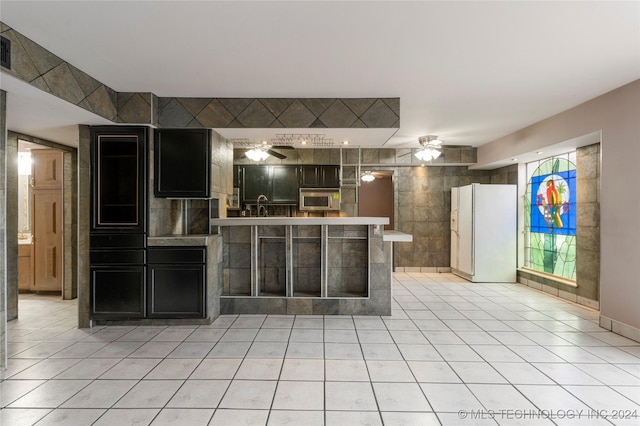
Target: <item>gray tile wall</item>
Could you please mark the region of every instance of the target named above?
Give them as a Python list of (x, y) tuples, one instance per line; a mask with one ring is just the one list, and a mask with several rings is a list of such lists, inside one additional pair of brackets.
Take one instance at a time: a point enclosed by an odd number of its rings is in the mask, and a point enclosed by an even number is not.
[(18, 264), (17, 260), (18, 244), (17, 232), (18, 226), (18, 193), (17, 146), (18, 142), (15, 134), (7, 131), (5, 150), (6, 166), (4, 178), (6, 183), (6, 204), (5, 208), (6, 252), (4, 258), (6, 258), (6, 293), (7, 301), (6, 312), (8, 321), (18, 318)]
[[(6, 262), (0, 262), (0, 370), (7, 368), (7, 347), (6, 342), (7, 310), (6, 302), (7, 280)], [(6, 138), (7, 134), (6, 121), (6, 92), (0, 89), (0, 160), (6, 165)], [(6, 214), (0, 214), (0, 259), (6, 259), (6, 248), (5, 248), (7, 233), (6, 218)], [(0, 212), (6, 211), (6, 171), (5, 167), (0, 167)]]
[(78, 204), (79, 204), (77, 221), (78, 225), (77, 230), (77, 277), (78, 299), (78, 326), (85, 329), (91, 325), (90, 314), (90, 276), (89, 251), (90, 243), (89, 239), (90, 231), (90, 211), (91, 181), (90, 176), (91, 172), (90, 159), (90, 133), (89, 126), (80, 125), (79, 128), (79, 136), (77, 160), (78, 162)]

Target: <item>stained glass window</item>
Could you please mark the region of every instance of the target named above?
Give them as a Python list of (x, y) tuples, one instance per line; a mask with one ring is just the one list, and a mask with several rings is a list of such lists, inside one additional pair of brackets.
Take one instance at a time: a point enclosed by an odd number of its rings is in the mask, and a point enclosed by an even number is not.
[(575, 151), (569, 153), (533, 162), (527, 164), (527, 186), (525, 200), (525, 267), (561, 277), (566, 279), (575, 280), (576, 238), (576, 174), (575, 159), (576, 155)]

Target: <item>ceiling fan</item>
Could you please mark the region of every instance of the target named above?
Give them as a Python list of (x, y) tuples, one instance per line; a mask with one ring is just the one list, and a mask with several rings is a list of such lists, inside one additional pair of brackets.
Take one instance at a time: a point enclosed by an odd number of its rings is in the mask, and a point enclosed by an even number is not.
[[(422, 148), (413, 154), (421, 161), (431, 161), (437, 159), (442, 153), (442, 146), (443, 142), (439, 140), (437, 136), (433, 135), (427, 135), (425, 136), (421, 136), (417, 139)], [(407, 153), (400, 156), (408, 155), (411, 153)]]
[(274, 150), (276, 149), (281, 150), (291, 150), (296, 149), (292, 146), (286, 145), (269, 145), (265, 140), (261, 144), (257, 144), (252, 147), (245, 152), (240, 158), (248, 158), (253, 161), (261, 161), (265, 160), (270, 156), (280, 159), (284, 159), (288, 157)]

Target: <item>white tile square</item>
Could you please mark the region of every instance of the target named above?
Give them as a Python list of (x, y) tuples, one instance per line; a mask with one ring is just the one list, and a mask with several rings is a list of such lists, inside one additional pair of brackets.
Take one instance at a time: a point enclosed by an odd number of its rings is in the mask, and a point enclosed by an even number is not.
[(55, 408), (59, 406), (90, 383), (88, 380), (50, 380), (10, 404), (10, 407), (19, 408)]
[(214, 411), (213, 409), (174, 409), (166, 408), (161, 410), (151, 424), (153, 426), (207, 426), (213, 415)]
[(372, 382), (414, 382), (416, 381), (410, 369), (405, 361), (382, 361), (368, 360), (366, 362), (370, 377)]
[(12, 408), (4, 408), (0, 410), (0, 424), (4, 425), (19, 426), (32, 426), (38, 422), (42, 418), (52, 411), (49, 409), (36, 409), (30, 408), (26, 409)]
[(433, 346), (429, 344), (397, 344), (398, 347), (401, 353), (405, 360), (418, 361), (439, 361), (443, 359)]
[(179, 344), (179, 342), (147, 342), (128, 356), (132, 358), (163, 358), (170, 354)]
[(279, 410), (271, 409), (269, 416), (267, 426), (294, 426), (298, 425), (303, 426), (324, 426), (324, 411), (306, 411), (284, 410)]
[(266, 380), (278, 380), (281, 370), (283, 362), (283, 359), (261, 359), (245, 358), (238, 370), (235, 376), (235, 379)]
[(118, 425), (141, 426), (149, 425), (159, 412), (159, 409), (110, 409), (105, 412), (102, 415), (92, 426), (109, 426)]
[(217, 409), (215, 412), (208, 426), (263, 426), (267, 424), (267, 419), (269, 414), (269, 410), (236, 409), (235, 409)]
[(365, 344), (393, 344), (394, 342), (389, 332), (385, 330), (374, 330), (358, 329), (357, 333), (360, 343)]
[(251, 409), (270, 409), (275, 391), (277, 382), (273, 381), (234, 380), (231, 383), (223, 399), (219, 405), (220, 408)]
[(421, 383), (420, 385), (430, 404), (435, 412), (452, 412), (456, 413), (460, 410), (482, 410), (483, 406), (468, 389), (464, 384), (450, 384), (428, 383)]
[(245, 342), (225, 342), (219, 341), (214, 347), (207, 356), (207, 358), (243, 358), (247, 353), (251, 344), (249, 341)]
[(560, 385), (599, 385), (603, 383), (574, 366), (568, 363), (535, 363), (532, 365)]
[(323, 342), (324, 336), (324, 331), (321, 329), (294, 328), (291, 332), (289, 339), (290, 342)]
[(38, 422), (40, 425), (47, 426), (51, 425), (70, 426), (83, 426), (91, 424), (99, 418), (103, 414), (104, 410), (102, 409), (84, 409), (80, 410), (74, 409), (64, 409), (56, 409), (52, 411)]
[(292, 381), (279, 381), (273, 402), (272, 409), (291, 410), (320, 410), (324, 409), (324, 382)]
[(516, 384), (553, 384), (554, 382), (530, 364), (522, 362), (518, 363), (498, 363), (492, 362), (491, 364), (509, 383)]
[(163, 408), (184, 382), (183, 380), (145, 380), (139, 382), (125, 395), (114, 405), (114, 408)]
[(449, 364), (464, 383), (507, 383), (507, 380), (500, 375), (491, 365), (485, 362), (450, 362)]
[(0, 407), (4, 407), (8, 405), (12, 402), (28, 393), (34, 389), (45, 383), (45, 380), (7, 380), (3, 381), (0, 381)]
[(164, 359), (150, 372), (144, 377), (147, 379), (186, 379), (190, 376), (201, 361), (200, 359)]
[(358, 411), (377, 411), (378, 409), (372, 387), (371, 383), (367, 382), (333, 382), (327, 381), (325, 384), (325, 406), (327, 411), (337, 410)]
[(418, 382), (441, 383), (460, 383), (460, 380), (455, 371), (445, 362), (421, 361), (408, 361), (408, 364), (414, 376)]
[(291, 328), (261, 328), (255, 338), (255, 342), (287, 342), (291, 333)]
[(385, 425), (394, 425), (417, 426), (441, 426), (438, 418), (434, 413), (426, 412), (419, 413), (415, 412), (382, 412), (381, 414)]
[(339, 330), (329, 329), (325, 329), (324, 334), (324, 341), (328, 343), (358, 343), (358, 337), (356, 333), (355, 329)]
[(80, 361), (71, 368), (64, 371), (55, 377), (57, 379), (95, 379), (111, 368), (120, 361), (119, 359), (109, 358), (104, 359), (94, 358), (88, 358)]
[(324, 347), (323, 343), (317, 342), (312, 343), (302, 342), (290, 342), (287, 348), (286, 353), (286, 358), (323, 358), (324, 354)]
[(288, 345), (288, 343), (284, 341), (282, 342), (264, 342), (254, 341), (246, 355), (246, 357), (253, 358), (282, 358), (285, 356)]
[(137, 380), (97, 380), (92, 382), (87, 386), (64, 403), (61, 407), (64, 408), (109, 408), (115, 404), (118, 400), (136, 385)]
[(230, 380), (186, 380), (176, 393), (172, 397), (165, 407), (171, 408), (183, 408), (187, 409), (200, 408), (216, 408), (225, 392), (230, 384)]
[(425, 336), (420, 331), (416, 330), (391, 330), (390, 333), (393, 340), (396, 344), (404, 344), (402, 343), (411, 344), (429, 344), (429, 343)]
[(372, 383), (380, 411), (423, 412), (432, 411), (431, 407), (417, 383)]
[(365, 359), (370, 360), (402, 360), (403, 358), (398, 348), (395, 344), (361, 344), (363, 354)]
[(348, 381), (352, 382), (361, 381), (369, 382), (370, 380), (367, 366), (364, 360), (332, 360), (328, 359), (325, 361), (326, 369), (326, 381)]
[(297, 380), (310, 381), (324, 381), (325, 359), (306, 359), (286, 358), (284, 362), (279, 380), (284, 380), (293, 381)]
[(101, 379), (141, 379), (145, 376), (161, 362), (161, 359), (142, 359), (128, 358), (121, 361), (113, 367), (100, 376)]
[[(339, 426), (356, 425), (379, 426), (383, 425), (380, 415), (377, 411), (326, 411), (326, 426)], [(400, 425), (403, 423), (398, 423), (396, 424)]]
[(205, 359), (199, 364), (190, 377), (192, 379), (232, 379), (235, 375), (242, 361), (242, 358), (232, 358), (230, 359), (220, 358), (218, 359)]

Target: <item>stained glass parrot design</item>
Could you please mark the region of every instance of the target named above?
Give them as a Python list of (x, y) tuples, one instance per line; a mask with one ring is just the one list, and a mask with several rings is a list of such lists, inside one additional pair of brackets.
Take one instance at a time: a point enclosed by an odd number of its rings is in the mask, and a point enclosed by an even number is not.
[(554, 178), (546, 181), (546, 192), (538, 193), (536, 203), (542, 210), (545, 222), (552, 228), (563, 228), (564, 225), (562, 220), (561, 215), (569, 211), (569, 203), (563, 202), (563, 198), (562, 194), (567, 190), (562, 182), (557, 188)]
[(562, 198), (557, 189), (555, 185), (555, 181), (551, 179), (547, 181), (546, 198), (547, 205), (549, 206), (551, 218), (556, 228), (563, 228), (563, 223), (561, 218), (562, 206)]

